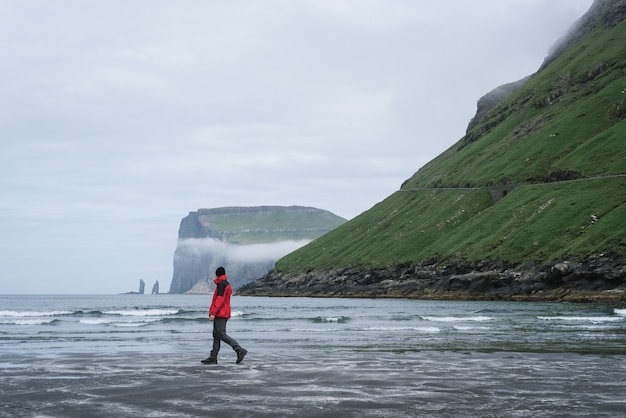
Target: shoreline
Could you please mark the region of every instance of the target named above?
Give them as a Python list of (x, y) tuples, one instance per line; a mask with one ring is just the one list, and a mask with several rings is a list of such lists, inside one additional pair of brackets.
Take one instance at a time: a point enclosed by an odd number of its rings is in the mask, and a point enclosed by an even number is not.
[(530, 263), (512, 265), (492, 260), (472, 262), (460, 260), (449, 262), (431, 260), (416, 264), (408, 264), (366, 269), (352, 266), (328, 270), (312, 270), (305, 272), (283, 272), (272, 270), (261, 278), (238, 289), (235, 294), (243, 296), (278, 296), (396, 298), (435, 300), (518, 301), (600, 302), (613, 303), (626, 302), (626, 257), (599, 254), (587, 256), (578, 259), (556, 260), (548, 264)]
[(547, 292), (539, 292), (528, 295), (523, 294), (509, 295), (505, 297), (489, 295), (479, 295), (462, 292), (439, 292), (423, 293), (418, 291), (409, 293), (378, 293), (374, 291), (350, 293), (312, 292), (301, 291), (287, 292), (256, 292), (252, 294), (243, 294), (235, 293), (234, 296), (249, 297), (274, 297), (278, 298), (299, 297), (317, 298), (374, 299), (397, 299), (443, 301), (491, 301), (514, 302), (557, 302), (580, 303), (626, 303), (626, 290), (594, 292), (584, 291), (574, 291), (567, 289), (558, 289)]

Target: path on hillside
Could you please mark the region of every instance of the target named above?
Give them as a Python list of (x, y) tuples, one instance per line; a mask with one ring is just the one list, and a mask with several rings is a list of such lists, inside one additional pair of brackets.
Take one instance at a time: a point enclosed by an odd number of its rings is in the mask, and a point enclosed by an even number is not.
[(558, 184), (575, 182), (593, 180), (604, 179), (621, 178), (626, 177), (626, 174), (618, 174), (616, 175), (598, 176), (575, 179), (550, 182), (532, 183), (519, 183), (515, 184), (499, 185), (476, 187), (423, 187), (407, 189), (399, 189), (400, 192), (424, 191), (435, 190), (484, 190), (508, 188), (509, 189), (514, 189), (521, 186), (548, 185), (549, 184)]

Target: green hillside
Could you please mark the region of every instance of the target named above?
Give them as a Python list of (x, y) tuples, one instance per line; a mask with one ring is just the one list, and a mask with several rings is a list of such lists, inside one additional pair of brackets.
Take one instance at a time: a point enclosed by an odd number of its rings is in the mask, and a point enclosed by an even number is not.
[(626, 56), (626, 20), (611, 30), (599, 29), (578, 43), (531, 80), (511, 97), (493, 109), (481, 122), (449, 150), (423, 168), (405, 183), (402, 188), (421, 187), (480, 186), (494, 184), (546, 182), (562, 179), (626, 173), (626, 148), (624, 144), (626, 129), (626, 81), (624, 75)]
[[(527, 262), (545, 263), (554, 260), (600, 253), (626, 256), (626, 41), (626, 20), (612, 28), (598, 28), (571, 47), (513, 94), (495, 107), (459, 141), (408, 179), (396, 193), (357, 217), (280, 260), (275, 267), (276, 272), (293, 273), (346, 267), (372, 269), (423, 262), (427, 260), (474, 260), (491, 259), (518, 265)], [(501, 200), (493, 199), (487, 187), (506, 186), (507, 193)]]

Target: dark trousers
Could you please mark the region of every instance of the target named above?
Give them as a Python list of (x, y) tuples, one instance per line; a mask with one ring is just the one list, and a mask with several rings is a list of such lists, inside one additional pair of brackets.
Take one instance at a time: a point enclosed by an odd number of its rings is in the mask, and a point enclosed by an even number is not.
[(221, 345), (221, 341), (223, 341), (232, 347), (236, 351), (240, 348), (239, 344), (234, 339), (227, 335), (226, 328), (227, 318), (220, 318), (216, 317), (213, 321), (213, 348), (210, 354), (211, 357), (217, 358), (218, 353), (220, 350)]

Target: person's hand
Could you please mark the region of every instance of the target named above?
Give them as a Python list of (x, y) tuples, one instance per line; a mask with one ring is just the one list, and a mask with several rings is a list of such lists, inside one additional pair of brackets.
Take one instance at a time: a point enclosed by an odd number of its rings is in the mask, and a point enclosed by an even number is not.
[(215, 318), (215, 316), (210, 315), (209, 318), (212, 322)]

